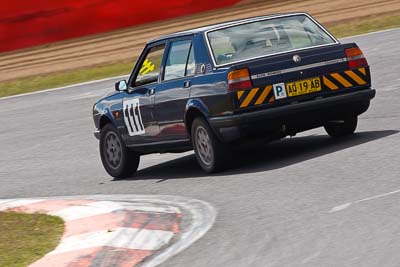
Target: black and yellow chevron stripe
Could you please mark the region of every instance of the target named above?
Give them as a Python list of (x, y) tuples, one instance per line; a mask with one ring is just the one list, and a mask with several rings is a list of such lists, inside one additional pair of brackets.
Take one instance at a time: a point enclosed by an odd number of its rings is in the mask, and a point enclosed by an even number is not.
[(274, 94), (272, 89), (272, 85), (269, 85), (264, 88), (260, 89), (261, 88), (255, 88), (247, 90), (241, 90), (237, 92), (237, 96), (239, 107), (242, 108), (264, 104), (273, 102), (275, 99)]
[(322, 77), (323, 81), (323, 83), (328, 89), (332, 90), (336, 90), (344, 88), (348, 88), (356, 86), (365, 85), (368, 83), (368, 76), (366, 68), (360, 68), (358, 69), (354, 69), (341, 72), (333, 73), (331, 73)]
[[(347, 88), (364, 85), (370, 83), (369, 72), (366, 68), (358, 68), (360, 69), (355, 69), (332, 73), (322, 76), (323, 86), (323, 90), (335, 90)], [(274, 102), (275, 100), (273, 89), (272, 85), (268, 85), (263, 88), (254, 88), (245, 90), (241, 90), (237, 91), (238, 107), (243, 108)]]

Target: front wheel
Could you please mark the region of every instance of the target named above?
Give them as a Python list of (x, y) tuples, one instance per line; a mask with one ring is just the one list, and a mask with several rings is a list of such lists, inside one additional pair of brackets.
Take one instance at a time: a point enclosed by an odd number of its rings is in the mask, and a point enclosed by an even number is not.
[(124, 142), (122, 138), (115, 127), (111, 124), (107, 124), (101, 131), (100, 138), (100, 143), (99, 143), (101, 159), (104, 167), (108, 174), (117, 179), (120, 179), (128, 177), (134, 174), (138, 167), (140, 160), (140, 155), (126, 147)]
[(193, 145), (196, 157), (199, 164), (204, 171), (208, 173), (211, 173), (223, 170), (227, 165), (229, 161), (228, 145), (221, 143), (217, 138), (205, 120), (201, 118), (196, 118), (193, 122), (191, 129), (191, 133)]
[(328, 122), (324, 127), (326, 131), (330, 136), (335, 138), (342, 137), (348, 135), (350, 135), (354, 133), (356, 129), (358, 121), (358, 117), (356, 116), (352, 116), (339, 121)]

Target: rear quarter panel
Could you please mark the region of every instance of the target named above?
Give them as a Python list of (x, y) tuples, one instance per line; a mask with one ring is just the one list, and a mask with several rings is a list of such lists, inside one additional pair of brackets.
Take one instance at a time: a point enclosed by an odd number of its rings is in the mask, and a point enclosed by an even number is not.
[[(232, 112), (234, 101), (232, 95), (228, 93), (227, 84), (227, 73), (230, 68), (223, 68), (217, 69), (212, 67), (211, 59), (204, 38), (203, 34), (198, 34), (195, 36), (196, 48), (196, 74), (193, 78), (190, 93), (190, 97), (189, 101), (199, 99), (206, 107), (208, 114), (204, 114), (210, 117), (230, 113)], [(191, 107), (190, 103), (188, 103), (188, 107)]]

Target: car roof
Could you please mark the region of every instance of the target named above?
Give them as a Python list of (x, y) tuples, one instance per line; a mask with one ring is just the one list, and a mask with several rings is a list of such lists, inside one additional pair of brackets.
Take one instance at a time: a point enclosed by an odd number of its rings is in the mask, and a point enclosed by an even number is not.
[(295, 13), (280, 13), (263, 16), (252, 17), (248, 18), (230, 21), (205, 26), (188, 30), (172, 33), (152, 40), (148, 42), (148, 44), (160, 41), (171, 38), (173, 38), (201, 33), (202, 33), (215, 29), (232, 26), (238, 24), (255, 21), (258, 20), (269, 19), (283, 16), (300, 15), (306, 15), (310, 16), (306, 13), (302, 12), (303, 13), (297, 12)]

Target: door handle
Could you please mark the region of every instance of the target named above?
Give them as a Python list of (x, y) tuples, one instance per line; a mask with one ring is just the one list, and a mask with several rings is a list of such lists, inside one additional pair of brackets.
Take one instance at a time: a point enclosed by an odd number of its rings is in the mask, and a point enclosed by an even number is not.
[(189, 88), (191, 85), (191, 81), (184, 81), (184, 88)]
[(155, 88), (150, 88), (149, 87), (148, 92), (149, 97), (150, 95), (154, 95), (155, 93)]

